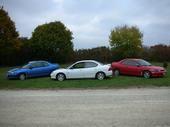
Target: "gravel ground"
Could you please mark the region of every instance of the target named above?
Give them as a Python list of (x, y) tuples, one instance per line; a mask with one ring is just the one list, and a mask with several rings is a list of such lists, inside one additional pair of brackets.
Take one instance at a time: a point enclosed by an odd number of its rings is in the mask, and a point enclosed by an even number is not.
[(0, 90), (0, 127), (170, 127), (170, 88), (144, 88), (138, 89), (132, 88), (134, 89), (130, 89), (94, 90)]

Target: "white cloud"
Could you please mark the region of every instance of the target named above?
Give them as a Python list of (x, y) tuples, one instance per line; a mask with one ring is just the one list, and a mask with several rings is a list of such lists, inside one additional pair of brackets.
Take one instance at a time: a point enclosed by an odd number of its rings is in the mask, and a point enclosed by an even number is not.
[(162, 42), (168, 44), (170, 41), (170, 33), (169, 35), (170, 23), (169, 24), (170, 17), (169, 15), (170, 11), (170, 7), (169, 9), (170, 1), (168, 0), (156, 1), (138, 0), (140, 1), (132, 0), (108, 0), (110, 1), (100, 0), (91, 1), (85, 0), (48, 0), (50, 1), (42, 0), (31, 0), (27, 1), (19, 0), (1, 0), (0, 4), (3, 4), (5, 9), (9, 12), (9, 14), (15, 22), (18, 30), (21, 36), (26, 36), (30, 37), (35, 27), (44, 23), (49, 22), (60, 20), (73, 32), (74, 40), (73, 40), (75, 48), (87, 48), (105, 45), (105, 46), (109, 46), (108, 39), (110, 32), (114, 27), (126, 24), (131, 25), (137, 25), (141, 30), (144, 34), (144, 41), (146, 45), (152, 45), (158, 42)]

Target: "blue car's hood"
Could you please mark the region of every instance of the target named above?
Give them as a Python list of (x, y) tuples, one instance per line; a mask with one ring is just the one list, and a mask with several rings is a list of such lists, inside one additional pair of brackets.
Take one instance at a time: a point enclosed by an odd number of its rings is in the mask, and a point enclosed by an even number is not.
[(27, 69), (21, 68), (15, 68), (8, 71), (9, 72), (16, 72), (20, 71), (20, 72), (25, 70)]

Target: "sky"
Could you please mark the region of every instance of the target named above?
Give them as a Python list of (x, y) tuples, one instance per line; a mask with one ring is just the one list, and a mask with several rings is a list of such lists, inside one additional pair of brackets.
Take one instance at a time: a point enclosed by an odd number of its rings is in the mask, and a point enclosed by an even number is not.
[(73, 38), (74, 49), (91, 48), (102, 46), (109, 46), (109, 37), (111, 30), (118, 26), (128, 25), (131, 26), (137, 26), (144, 35), (143, 40), (143, 45), (149, 46), (162, 43), (170, 45), (170, 0), (0, 0), (0, 6), (4, 5), (3, 6), (6, 11), (8, 11), (10, 17), (15, 23), (17, 30), (22, 37), (26, 37), (30, 38), (35, 28), (39, 25), (55, 21), (60, 21), (65, 24), (65, 26), (73, 32)]

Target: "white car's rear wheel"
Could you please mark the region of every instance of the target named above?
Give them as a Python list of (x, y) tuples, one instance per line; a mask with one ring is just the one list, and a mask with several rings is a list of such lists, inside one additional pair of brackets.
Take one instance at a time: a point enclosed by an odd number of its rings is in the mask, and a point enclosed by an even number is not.
[(103, 72), (99, 72), (96, 74), (96, 78), (99, 80), (103, 80), (105, 78), (105, 74)]
[(59, 81), (64, 81), (65, 79), (65, 75), (61, 73), (59, 73), (58, 75), (57, 73), (56, 79)]

